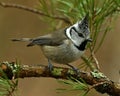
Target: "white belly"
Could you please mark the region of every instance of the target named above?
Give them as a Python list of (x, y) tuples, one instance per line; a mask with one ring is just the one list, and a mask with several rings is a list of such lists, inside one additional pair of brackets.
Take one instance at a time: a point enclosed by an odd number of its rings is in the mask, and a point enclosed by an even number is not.
[(65, 41), (67, 42), (63, 44), (58, 46), (42, 46), (42, 50), (45, 56), (49, 59), (57, 63), (61, 63), (64, 64), (72, 62), (80, 58), (83, 53), (83, 51), (78, 50), (71, 42)]

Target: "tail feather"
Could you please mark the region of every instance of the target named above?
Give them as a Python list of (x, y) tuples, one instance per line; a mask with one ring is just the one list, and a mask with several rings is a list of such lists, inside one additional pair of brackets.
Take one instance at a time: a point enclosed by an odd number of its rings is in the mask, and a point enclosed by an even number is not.
[(16, 41), (20, 42), (18, 41), (23, 42), (31, 42), (26, 46), (29, 47), (35, 45), (32, 43), (32, 39), (30, 38), (21, 38), (19, 39), (12, 39), (12, 41), (16, 42)]
[(27, 47), (30, 47), (36, 45), (32, 43), (32, 42), (28, 44)]
[(20, 41), (25, 42), (33, 40), (30, 38), (21, 38), (19, 39), (12, 39), (12, 41)]

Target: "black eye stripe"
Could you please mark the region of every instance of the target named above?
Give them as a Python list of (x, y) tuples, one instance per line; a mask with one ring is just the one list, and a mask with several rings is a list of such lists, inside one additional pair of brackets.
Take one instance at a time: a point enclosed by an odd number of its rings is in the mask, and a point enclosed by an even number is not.
[(71, 27), (70, 31), (70, 35), (72, 35), (72, 28), (80, 37), (84, 37), (83, 34), (78, 32), (75, 27)]
[(75, 27), (71, 27), (71, 31), (73, 28), (74, 31), (78, 33)]
[(70, 35), (72, 35), (72, 30), (73, 30), (77, 33), (78, 33), (75, 27), (71, 27), (70, 31)]

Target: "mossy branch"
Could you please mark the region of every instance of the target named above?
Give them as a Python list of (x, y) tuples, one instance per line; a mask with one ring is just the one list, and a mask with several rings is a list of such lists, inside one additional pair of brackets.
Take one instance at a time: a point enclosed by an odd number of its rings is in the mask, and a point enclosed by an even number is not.
[[(17, 78), (40, 77), (49, 77), (57, 79), (66, 79), (67, 81), (68, 77), (72, 77), (80, 81), (81, 81), (81, 79), (85, 81), (88, 84), (94, 87), (91, 88), (95, 88), (98, 92), (102, 93), (106, 93), (112, 96), (120, 96), (120, 84), (118, 84), (112, 81), (101, 73), (99, 72), (89, 72), (79, 71), (79, 73), (78, 74), (74, 73), (74, 71), (70, 70), (72, 69), (62, 67), (58, 67), (54, 66), (52, 71), (50, 72), (47, 66), (41, 65), (19, 65), (13, 62), (11, 63), (6, 62), (8, 63), (1, 63), (1, 64), (0, 68), (5, 72), (8, 78), (8, 79)], [(1, 72), (0, 74), (1, 78), (3, 75)]]

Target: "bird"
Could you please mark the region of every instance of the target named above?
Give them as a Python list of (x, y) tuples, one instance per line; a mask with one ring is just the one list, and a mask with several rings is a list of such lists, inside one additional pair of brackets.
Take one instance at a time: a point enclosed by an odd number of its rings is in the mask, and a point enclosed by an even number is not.
[(88, 15), (86, 15), (82, 20), (78, 21), (74, 24), (65, 28), (60, 29), (55, 31), (51, 33), (46, 35), (33, 38), (26, 38), (12, 39), (12, 41), (23, 41), (28, 42), (27, 47), (30, 47), (36, 45), (40, 46), (43, 53), (48, 60), (48, 67), (51, 71), (53, 67), (53, 66), (51, 62), (54, 62), (58, 64), (63, 64), (67, 65), (73, 69), (73, 70), (77, 70), (77, 68), (76, 68), (70, 64), (70, 63), (75, 61), (81, 57), (84, 53), (86, 48), (87, 43), (92, 41), (92, 39), (90, 37), (90, 31), (88, 21)]

